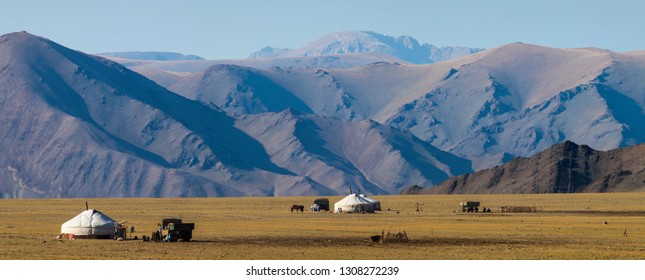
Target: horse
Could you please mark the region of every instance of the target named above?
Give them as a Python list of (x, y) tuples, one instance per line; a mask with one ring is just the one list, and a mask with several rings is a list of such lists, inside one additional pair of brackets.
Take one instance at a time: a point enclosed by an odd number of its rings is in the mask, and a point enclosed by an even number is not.
[(292, 205), (291, 210), (292, 214), (295, 209), (297, 213), (299, 210), (300, 212), (304, 212), (304, 206), (302, 205)]

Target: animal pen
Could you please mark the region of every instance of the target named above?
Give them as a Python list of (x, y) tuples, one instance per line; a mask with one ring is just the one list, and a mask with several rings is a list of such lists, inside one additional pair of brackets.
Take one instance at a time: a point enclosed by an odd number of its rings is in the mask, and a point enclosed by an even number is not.
[(499, 209), (500, 212), (505, 213), (530, 213), (541, 212), (542, 210), (541, 208), (534, 206), (501, 206)]
[(392, 232), (388, 229), (387, 233), (383, 230), (380, 235), (376, 235), (370, 237), (373, 243), (407, 243), (409, 240), (406, 232), (402, 231)]

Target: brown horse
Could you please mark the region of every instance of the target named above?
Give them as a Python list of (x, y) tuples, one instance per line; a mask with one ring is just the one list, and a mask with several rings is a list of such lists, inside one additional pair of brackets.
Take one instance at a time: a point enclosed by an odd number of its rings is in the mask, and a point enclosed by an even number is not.
[(304, 206), (302, 205), (292, 205), (291, 210), (292, 214), (295, 209), (297, 213), (299, 210), (300, 212), (304, 212)]

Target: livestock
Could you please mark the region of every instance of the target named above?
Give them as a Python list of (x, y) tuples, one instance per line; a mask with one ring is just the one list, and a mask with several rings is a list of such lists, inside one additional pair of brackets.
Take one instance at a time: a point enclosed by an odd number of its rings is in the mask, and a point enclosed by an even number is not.
[(304, 208), (306, 208), (302, 205), (297, 205), (293, 204), (291, 208), (291, 210), (292, 214), (295, 209), (297, 213), (299, 210), (300, 212), (304, 212)]

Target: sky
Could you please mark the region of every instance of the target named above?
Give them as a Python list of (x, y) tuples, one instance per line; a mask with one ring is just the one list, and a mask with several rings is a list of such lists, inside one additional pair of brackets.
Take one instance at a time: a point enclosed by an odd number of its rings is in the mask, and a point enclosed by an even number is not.
[(237, 0), (183, 1), (149, 0), (128, 1), (122, 0), (101, 1), (85, 0), (40, 1), (28, 0), (0, 0), (0, 34), (23, 31), (48, 38), (67, 47), (89, 53), (124, 51), (168, 51), (199, 55), (208, 59), (245, 58), (264, 46), (296, 48), (327, 34), (343, 31), (372, 31), (393, 36), (410, 35), (420, 42), (440, 46), (456, 46), (491, 48), (514, 42), (522, 42), (560, 48), (595, 47), (617, 51), (645, 50), (645, 1), (622, 0), (602, 1), (592, 0), (528, 1), (506, 0), (397, 0), (393, 1), (375, 0), (326, 0), (322, 1), (296, 0)]

